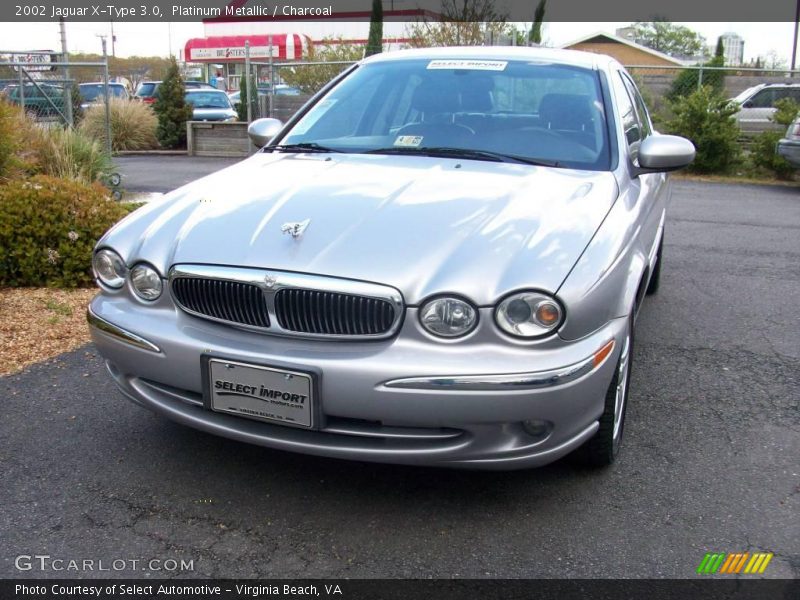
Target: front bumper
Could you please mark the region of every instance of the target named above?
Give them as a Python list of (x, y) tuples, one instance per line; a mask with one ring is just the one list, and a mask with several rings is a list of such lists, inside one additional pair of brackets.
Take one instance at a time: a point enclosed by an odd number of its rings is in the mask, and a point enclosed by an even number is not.
[[(577, 448), (596, 432), (627, 320), (618, 318), (584, 339), (568, 343), (556, 337), (535, 343), (503, 339), (491, 322), (491, 310), (482, 311), (479, 326), (467, 338), (454, 343), (434, 340), (420, 328), (414, 309), (410, 307), (398, 336), (383, 341), (345, 342), (294, 339), (254, 333), (192, 317), (165, 302), (159, 306), (143, 306), (122, 295), (100, 293), (88, 308), (92, 337), (117, 385), (131, 400), (180, 423), (228, 438), (269, 447), (339, 458), (409, 464), (496, 469), (526, 468), (550, 463)], [(304, 430), (226, 415), (203, 408), (201, 357), (205, 355), (316, 373), (320, 421), (317, 430)], [(610, 341), (617, 341), (609, 354), (595, 366), (593, 356)]]

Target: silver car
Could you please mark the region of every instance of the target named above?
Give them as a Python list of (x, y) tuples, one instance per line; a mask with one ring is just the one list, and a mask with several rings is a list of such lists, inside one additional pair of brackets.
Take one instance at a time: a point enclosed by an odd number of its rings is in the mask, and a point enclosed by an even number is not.
[(777, 153), (781, 156), (794, 167), (800, 167), (800, 116), (788, 127), (785, 137), (779, 140), (776, 147)]
[(695, 148), (685, 139), (656, 134), (634, 83), (619, 64), (606, 56), (564, 50), (478, 47), (411, 50), (370, 56), (333, 81), (284, 125), (268, 118), (250, 124), (251, 139), (267, 146), (247, 160), (181, 188), (140, 209), (109, 231), (96, 246), (93, 263), (100, 291), (88, 309), (93, 338), (115, 382), (129, 399), (166, 417), (207, 432), (273, 448), (347, 459), (504, 470), (542, 465), (574, 451), (595, 466), (613, 463), (620, 445), (629, 393), (635, 318), (646, 293), (657, 290), (670, 185), (665, 173), (688, 165)]

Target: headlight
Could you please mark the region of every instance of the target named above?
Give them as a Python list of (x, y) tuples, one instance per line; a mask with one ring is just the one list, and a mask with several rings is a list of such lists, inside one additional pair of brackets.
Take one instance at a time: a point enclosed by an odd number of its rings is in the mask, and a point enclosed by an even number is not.
[(117, 253), (109, 249), (104, 249), (95, 253), (92, 261), (93, 269), (97, 278), (105, 285), (112, 288), (121, 288), (124, 283), (127, 270), (125, 263)]
[(545, 335), (557, 329), (563, 321), (563, 310), (557, 301), (548, 295), (538, 292), (520, 292), (512, 295), (503, 300), (498, 306), (495, 312), (495, 319), (499, 327), (504, 331), (512, 335), (531, 338)]
[(471, 331), (477, 323), (477, 310), (464, 300), (451, 297), (441, 297), (429, 301), (423, 304), (420, 310), (420, 322), (425, 329), (434, 335), (451, 338), (464, 335)]
[(145, 300), (150, 301), (156, 300), (162, 294), (162, 281), (157, 271), (145, 264), (139, 264), (131, 269), (131, 283), (136, 295)]

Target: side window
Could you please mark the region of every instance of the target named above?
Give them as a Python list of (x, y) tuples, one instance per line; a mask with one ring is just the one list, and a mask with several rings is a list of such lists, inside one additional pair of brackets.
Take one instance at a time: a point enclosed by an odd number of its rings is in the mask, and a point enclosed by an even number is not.
[(633, 102), (628, 92), (621, 73), (617, 72), (615, 77), (612, 78), (619, 114), (624, 131), (625, 137), (629, 147), (634, 153), (638, 147), (638, 143), (642, 138), (641, 127), (634, 106)]
[(640, 124), (642, 128), (642, 138), (649, 136), (652, 132), (650, 117), (642, 97), (634, 83), (631, 79), (626, 76), (623, 76), (623, 80), (630, 95), (633, 98), (638, 115)]
[(768, 108), (772, 107), (773, 103), (774, 95), (773, 90), (769, 89), (763, 89), (750, 99), (751, 107), (754, 108)]

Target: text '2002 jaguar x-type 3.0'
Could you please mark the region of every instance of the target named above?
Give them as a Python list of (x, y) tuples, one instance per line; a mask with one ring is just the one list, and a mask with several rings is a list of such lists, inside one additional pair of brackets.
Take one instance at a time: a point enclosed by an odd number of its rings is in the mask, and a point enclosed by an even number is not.
[(182, 424), (240, 441), (330, 457), (411, 464), (503, 469), (539, 466), (575, 451), (592, 465), (613, 463), (623, 434), (631, 371), (635, 316), (645, 296), (658, 288), (669, 183), (666, 173), (691, 163), (695, 148), (685, 139), (656, 133), (634, 82), (615, 60), (600, 55), (550, 49), (481, 47), (412, 50), (376, 55), (353, 66), (323, 89), (285, 125), (271, 118), (253, 121), (248, 133), (261, 150), (240, 163), (185, 186), (138, 210), (110, 230), (97, 245), (92, 261), (100, 291), (88, 309), (93, 338), (115, 382), (128, 398)]

